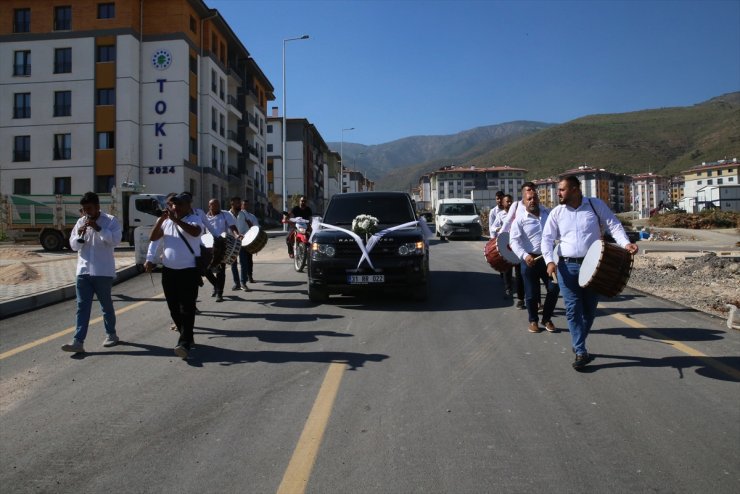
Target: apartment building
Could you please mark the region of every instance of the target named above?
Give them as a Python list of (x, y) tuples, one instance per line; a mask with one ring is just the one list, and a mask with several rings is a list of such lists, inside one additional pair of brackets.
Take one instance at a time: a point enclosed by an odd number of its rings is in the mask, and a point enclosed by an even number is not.
[[(688, 212), (698, 212), (707, 207), (713, 207), (738, 211), (737, 198), (735, 191), (740, 182), (740, 169), (736, 158), (719, 160), (714, 162), (704, 162), (683, 172), (684, 184), (684, 197), (679, 205)], [(719, 190), (724, 188), (728, 190)]]
[[(340, 175), (340, 161), (338, 153), (331, 151), (316, 127), (305, 118), (286, 118), (286, 125), (285, 168), (286, 206), (289, 211), (298, 196), (305, 195), (310, 206), (315, 213), (320, 214), (324, 211), (330, 196), (339, 191)], [(267, 159), (268, 167), (267, 176), (269, 195), (272, 207), (280, 212), (283, 208), (282, 118), (277, 116), (277, 111), (273, 108), (273, 114), (267, 118)]]
[(559, 204), (558, 189), (559, 178), (549, 177), (550, 178), (535, 180), (533, 182), (536, 187), (541, 204), (546, 207), (553, 208)]
[(657, 210), (670, 202), (670, 178), (650, 173), (644, 173), (631, 176), (630, 193), (632, 200), (632, 210), (638, 212), (640, 218), (646, 218), (650, 216), (651, 212)]
[(200, 0), (117, 1), (69, 0), (62, 2), (31, 0), (5, 0), (0, 18), (0, 77), (0, 142), (6, 143), (0, 152), (0, 194), (81, 194), (89, 190), (115, 194), (119, 202), (132, 192), (192, 191), (197, 205), (203, 206), (211, 196), (224, 200), (233, 194), (251, 198), (258, 212), (267, 204), (266, 119), (267, 102), (274, 99), (273, 86), (220, 14)]
[(342, 193), (353, 192), (374, 191), (374, 182), (367, 178), (362, 171), (343, 168), (342, 175)]
[(604, 169), (598, 169), (585, 165), (577, 168), (568, 170), (559, 175), (559, 179), (569, 175), (574, 175), (580, 180), (582, 193), (586, 197), (596, 197), (603, 200), (614, 212), (630, 211), (632, 203), (630, 186), (631, 178), (626, 175), (609, 172)]
[(431, 210), (435, 210), (439, 199), (466, 198), (474, 200), (479, 208), (489, 208), (495, 206), (495, 193), (500, 190), (507, 194), (511, 194), (516, 200), (520, 199), (521, 186), (525, 181), (526, 169), (506, 166), (484, 168), (447, 166), (429, 174), (429, 187)]

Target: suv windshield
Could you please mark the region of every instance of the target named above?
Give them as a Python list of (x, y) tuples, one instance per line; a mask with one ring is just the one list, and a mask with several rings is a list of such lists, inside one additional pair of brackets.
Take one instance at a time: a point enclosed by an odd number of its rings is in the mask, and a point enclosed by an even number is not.
[(442, 206), (439, 214), (446, 215), (459, 215), (457, 216), (466, 215), (476, 215), (477, 213), (476, 209), (474, 204), (448, 204)]
[(325, 223), (336, 225), (345, 224), (351, 224), (354, 218), (361, 214), (366, 214), (376, 217), (381, 224), (400, 224), (416, 220), (410, 201), (404, 195), (362, 195), (360, 196), (335, 196), (330, 203), (323, 219)]

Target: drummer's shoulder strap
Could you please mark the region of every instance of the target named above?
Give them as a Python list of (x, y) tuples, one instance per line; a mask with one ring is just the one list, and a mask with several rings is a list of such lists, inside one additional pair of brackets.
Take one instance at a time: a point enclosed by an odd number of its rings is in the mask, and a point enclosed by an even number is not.
[(589, 197), (588, 202), (589, 204), (596, 216), (599, 224), (599, 228), (603, 237), (604, 233), (605, 229), (600, 217), (593, 205), (592, 201)]

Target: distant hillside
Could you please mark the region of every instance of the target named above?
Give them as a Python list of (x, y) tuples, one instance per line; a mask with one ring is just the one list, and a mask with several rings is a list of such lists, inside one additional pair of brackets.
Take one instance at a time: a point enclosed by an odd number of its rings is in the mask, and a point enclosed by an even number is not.
[[(419, 136), (409, 137), (378, 145), (369, 146), (347, 142), (341, 143), (333, 142), (328, 144), (331, 149), (338, 152), (342, 147), (345, 166), (349, 168), (357, 168), (376, 181), (390, 173), (403, 170), (410, 166), (437, 160), (467, 160), (481, 155), (519, 138), (538, 132), (552, 125), (540, 122), (518, 121), (476, 128), (453, 135), (439, 136)], [(418, 176), (412, 180), (417, 182)]]
[(351, 168), (355, 156), (365, 153), (356, 159), (357, 167), (370, 175), (379, 190), (399, 189), (418, 184), (418, 176), (446, 165), (471, 165), (480, 166), (507, 165), (526, 168), (530, 179), (544, 178), (584, 164), (621, 173), (653, 172), (667, 175), (680, 172), (700, 162), (740, 156), (740, 91), (723, 95), (693, 106), (655, 109), (619, 114), (591, 115), (558, 125), (535, 122), (515, 122), (478, 128), (451, 136), (412, 137), (377, 146), (366, 146), (344, 143), (345, 163)]

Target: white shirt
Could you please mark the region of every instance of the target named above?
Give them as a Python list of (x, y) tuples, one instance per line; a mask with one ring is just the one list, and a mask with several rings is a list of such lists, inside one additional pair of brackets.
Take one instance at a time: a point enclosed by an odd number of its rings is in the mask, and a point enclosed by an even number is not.
[(76, 271), (77, 276), (82, 275), (115, 277), (114, 247), (120, 243), (122, 236), (122, 229), (116, 218), (101, 211), (96, 223), (101, 228), (98, 233), (92, 228), (87, 228), (83, 236), (85, 242), (81, 243), (77, 241), (80, 237), (78, 230), (86, 223), (86, 217), (82, 217), (77, 220), (70, 237), (70, 246), (72, 250), (78, 252), (78, 259)]
[[(183, 269), (195, 267), (195, 256), (200, 255), (200, 236), (192, 236), (187, 233), (176, 225), (172, 220), (166, 219), (162, 224), (164, 235), (160, 240), (156, 241), (150, 242), (148, 249), (146, 258), (148, 262), (157, 263), (156, 255), (159, 244), (162, 243), (163, 247), (162, 252), (162, 264), (166, 267), (172, 269)], [(200, 227), (202, 232), (205, 227), (201, 222), (197, 214), (190, 214), (181, 220), (188, 224)], [(193, 251), (192, 254), (184, 242), (183, 237), (187, 241)]]
[(496, 218), (501, 210), (500, 206), (496, 206), (490, 210), (489, 215), (489, 234), (490, 238), (495, 238), (495, 230), (494, 225)]
[(543, 229), (541, 248), (546, 263), (553, 262), (554, 241), (560, 239), (558, 247), (560, 257), (573, 257), (580, 258), (585, 257), (589, 247), (596, 241), (601, 239), (602, 234), (600, 224), (605, 225), (618, 245), (624, 247), (630, 243), (620, 222), (606, 204), (601, 199), (584, 197), (580, 206), (576, 209), (564, 204), (555, 207), (550, 213)]
[(503, 232), (509, 232), (518, 212), (526, 211), (526, 205), (521, 200), (512, 204), (503, 223), (501, 230)]
[(536, 254), (535, 257), (540, 254), (542, 233), (545, 224), (550, 211), (547, 207), (540, 206), (540, 212), (539, 217), (525, 210), (523, 214), (518, 214), (511, 227), (510, 234), (510, 247), (515, 254), (523, 261), (528, 254)]
[(236, 226), (236, 223), (232, 214), (228, 211), (222, 211), (217, 214), (212, 216), (210, 213), (206, 214), (206, 227), (214, 237), (219, 236), (224, 233), (230, 234), (230, 226)]
[(489, 234), (490, 238), (496, 238), (500, 232), (499, 229), (503, 224), (508, 213), (505, 209), (500, 209), (497, 214), (492, 225), (489, 228)]
[(212, 231), (211, 232), (211, 227), (208, 221), (208, 218), (206, 214), (202, 209), (198, 208), (193, 208), (193, 212), (199, 219), (204, 228), (202, 229), (201, 234), (202, 235), (209, 233), (214, 236), (219, 236)]
[[(237, 214), (236, 219), (236, 225), (238, 230), (240, 234), (244, 234), (253, 226), (258, 226), (259, 222), (256, 216), (249, 212), (244, 210), (240, 210)], [(232, 215), (233, 218), (233, 212)]]

